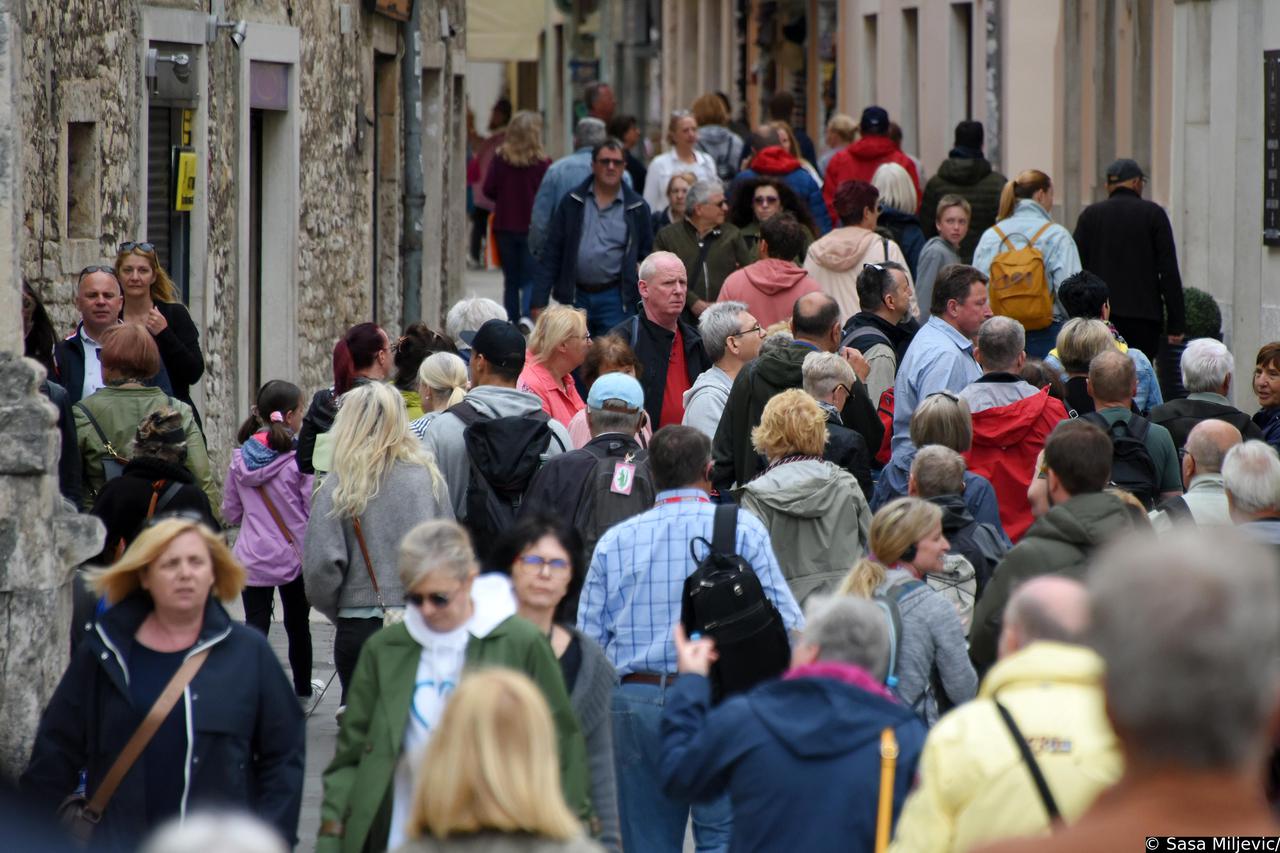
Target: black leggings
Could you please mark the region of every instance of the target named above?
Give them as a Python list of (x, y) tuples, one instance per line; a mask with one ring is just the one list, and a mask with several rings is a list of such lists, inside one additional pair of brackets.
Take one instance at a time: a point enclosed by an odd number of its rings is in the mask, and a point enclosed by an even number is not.
[[(310, 605), (306, 597), (303, 578), (300, 573), (296, 579), (278, 587), (283, 605), (283, 621), (288, 640), (288, 654), (296, 695), (309, 697), (312, 693), (311, 683), (313, 660), (313, 653), (309, 622)], [(271, 621), (276, 587), (246, 587), (241, 591), (247, 624), (267, 635)]]
[(491, 212), (477, 206), (471, 211), (471, 223), (469, 247), (469, 253), (472, 260), (479, 263), (486, 261), (482, 254), (483, 243), (487, 233), (489, 216)]
[(355, 618), (339, 617), (335, 624), (334, 662), (341, 686), (341, 703), (345, 706), (349, 686), (358, 660), (361, 649), (366, 640), (383, 627), (383, 620), (380, 616), (373, 618)]

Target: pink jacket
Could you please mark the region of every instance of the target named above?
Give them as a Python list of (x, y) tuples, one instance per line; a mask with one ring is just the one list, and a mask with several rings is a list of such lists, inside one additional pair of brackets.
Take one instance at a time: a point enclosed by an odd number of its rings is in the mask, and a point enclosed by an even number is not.
[(821, 291), (819, 283), (802, 268), (790, 261), (768, 258), (751, 264), (730, 274), (723, 283), (717, 301), (741, 301), (746, 303), (750, 312), (764, 329), (778, 321), (791, 319), (795, 302), (804, 295)]
[[(250, 469), (242, 448), (236, 448), (233, 455), (224, 489), (222, 515), (228, 525), (240, 524), (241, 528), (232, 552), (248, 570), (248, 586), (279, 586), (297, 578), (301, 570), (301, 554), (310, 511), (313, 477), (299, 472), (294, 451), (278, 454), (267, 464)], [(260, 488), (266, 491), (294, 540), (293, 546), (286, 540), (264, 502)], [(263, 458), (272, 452), (258, 444), (251, 456)]]

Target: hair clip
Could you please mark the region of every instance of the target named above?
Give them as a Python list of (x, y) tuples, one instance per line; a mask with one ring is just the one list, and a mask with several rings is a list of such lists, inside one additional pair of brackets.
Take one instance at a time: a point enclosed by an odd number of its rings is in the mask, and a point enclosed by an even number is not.
[(284, 419), (282, 414), (278, 411), (274, 411), (270, 413), (269, 419), (273, 423), (283, 423)]

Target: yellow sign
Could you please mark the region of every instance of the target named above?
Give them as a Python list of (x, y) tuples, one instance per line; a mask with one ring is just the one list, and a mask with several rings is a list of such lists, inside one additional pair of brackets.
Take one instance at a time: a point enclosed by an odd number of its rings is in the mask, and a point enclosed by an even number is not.
[(189, 211), (193, 210), (196, 193), (196, 180), (197, 164), (195, 151), (179, 151), (175, 154), (177, 158), (176, 169), (177, 177), (176, 186), (175, 211)]

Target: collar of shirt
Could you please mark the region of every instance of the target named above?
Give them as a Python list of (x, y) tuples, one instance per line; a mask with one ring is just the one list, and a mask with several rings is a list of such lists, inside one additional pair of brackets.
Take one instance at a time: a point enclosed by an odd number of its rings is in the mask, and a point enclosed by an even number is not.
[(1231, 400), (1222, 395), (1214, 392), (1194, 392), (1188, 394), (1187, 399), (1195, 401), (1205, 401), (1215, 403), (1226, 406), (1232, 406)]
[(659, 506), (672, 499), (681, 500), (690, 500), (709, 501), (709, 496), (707, 492), (697, 488), (689, 487), (659, 491), (655, 497), (655, 503)]
[[(621, 185), (620, 185), (613, 202), (601, 209), (597, 203), (597, 209), (606, 210), (611, 208), (615, 205), (621, 205), (623, 201), (623, 193)], [(594, 179), (587, 190), (587, 194), (593, 201), (596, 197)]]
[(1220, 473), (1207, 473), (1205, 474), (1196, 474), (1192, 479), (1187, 492), (1188, 494), (1192, 492), (1215, 492), (1221, 494), (1224, 490), (1224, 476)]
[(942, 334), (955, 343), (957, 347), (967, 352), (972, 352), (973, 346), (972, 341), (961, 333), (954, 327), (935, 315), (931, 315), (926, 326), (934, 329)]
[(93, 339), (87, 332), (82, 322), (79, 326), (78, 333), (81, 339), (84, 344), (98, 348), (101, 348), (101, 343)]

